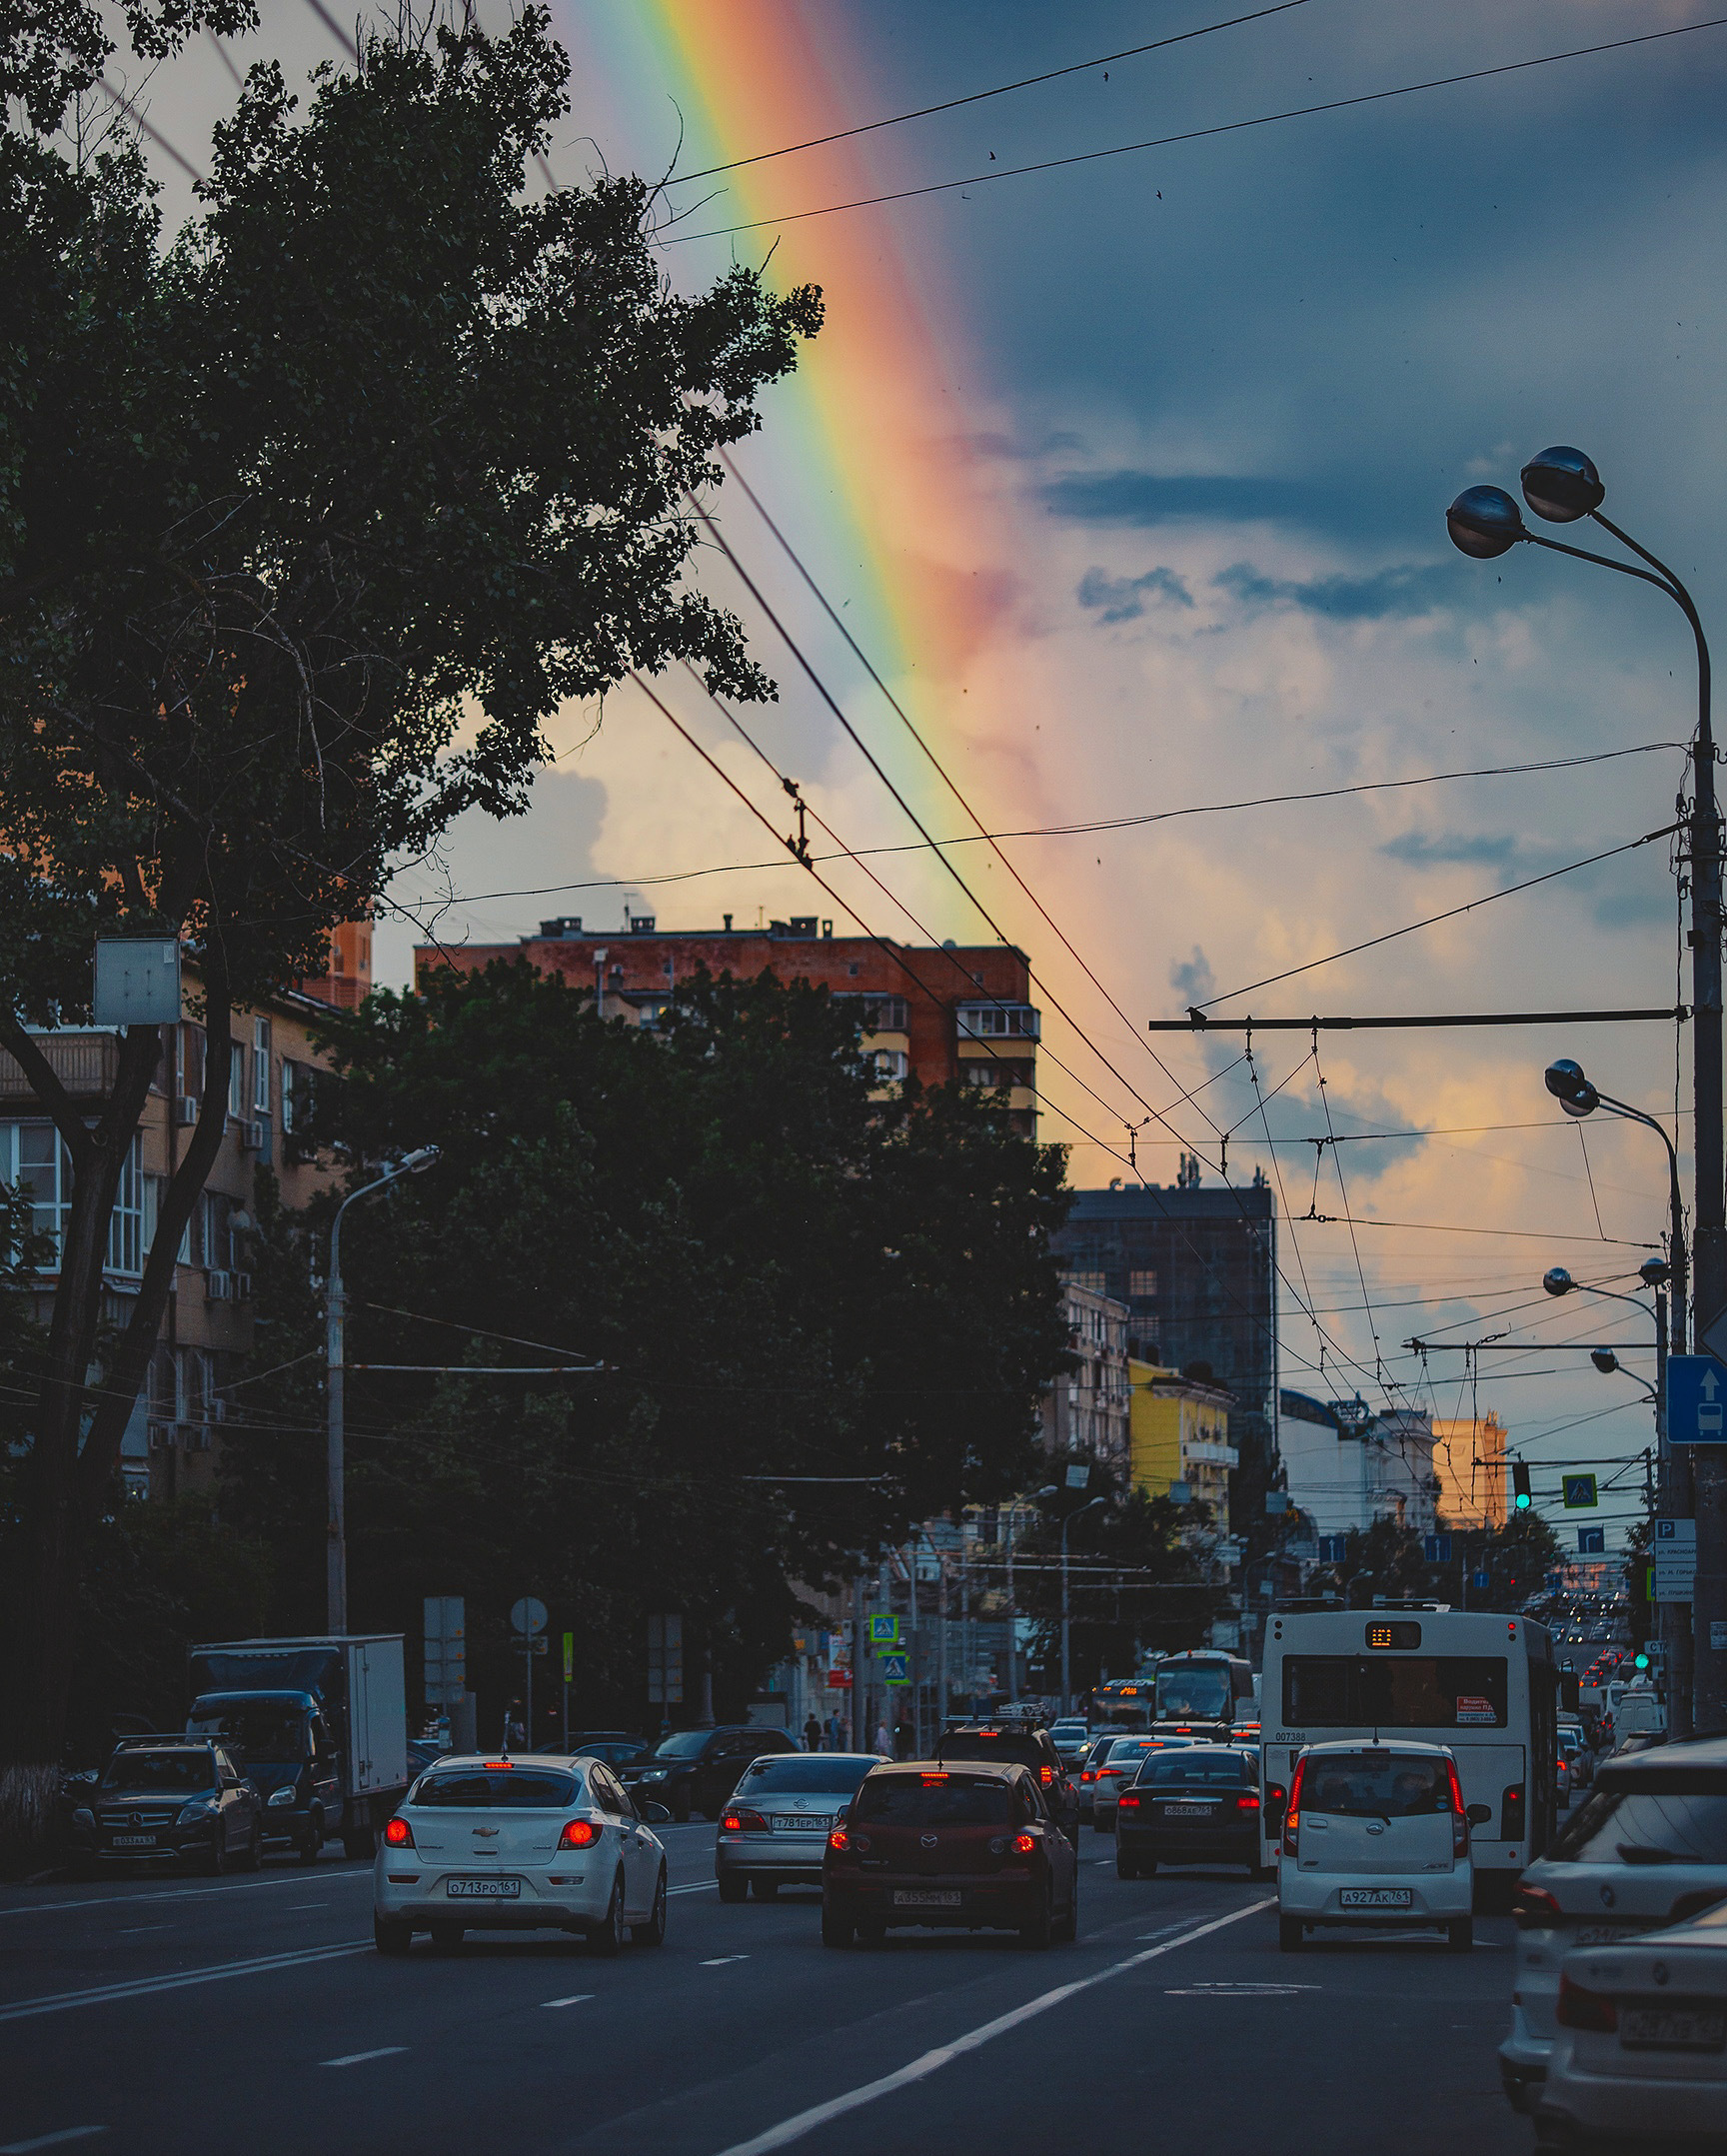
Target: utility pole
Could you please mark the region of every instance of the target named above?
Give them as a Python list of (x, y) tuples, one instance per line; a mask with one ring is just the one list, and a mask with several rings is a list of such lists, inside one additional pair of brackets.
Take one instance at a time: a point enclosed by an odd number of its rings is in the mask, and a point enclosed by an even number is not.
[(937, 1744), (948, 1710), (948, 1604), (945, 1553), (936, 1548), (938, 1584), (938, 1671), (935, 1737)]
[(1013, 1566), (1013, 1548), (1019, 1507), (1014, 1503), (1008, 1507), (1008, 1524), (1005, 1556), (1006, 1576), (1008, 1689), (1009, 1701), (1016, 1704), (1019, 1698), (1017, 1667), (1017, 1626)]

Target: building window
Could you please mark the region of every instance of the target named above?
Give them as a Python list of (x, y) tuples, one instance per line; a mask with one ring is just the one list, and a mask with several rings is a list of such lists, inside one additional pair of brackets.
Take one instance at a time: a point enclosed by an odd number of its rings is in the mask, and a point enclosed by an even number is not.
[(907, 1075), (908, 1059), (904, 1051), (876, 1050), (870, 1052), (866, 1060), (872, 1067), (876, 1079), (883, 1081), (902, 1081)]
[(1141, 1268), (1130, 1270), (1128, 1276), (1128, 1296), (1134, 1299), (1148, 1299), (1154, 1297), (1157, 1291), (1157, 1275), (1154, 1269)]
[(1101, 1293), (1106, 1291), (1106, 1274), (1101, 1271), (1077, 1270), (1064, 1270), (1061, 1276), (1066, 1283), (1072, 1286)]
[(292, 1133), (296, 1126), (296, 1115), (301, 1105), (300, 1070), (298, 1066), (286, 1057), (282, 1060), (280, 1078), (282, 1127), (285, 1133)]
[(245, 1050), (241, 1043), (235, 1041), (230, 1044), (230, 1060), (228, 1093), (228, 1114), (237, 1119), (245, 1115)]
[(1014, 1037), (1035, 1040), (1039, 1037), (1040, 1014), (1028, 1005), (995, 1003), (991, 1004), (962, 1004), (956, 1007), (956, 1024), (960, 1038), (983, 1039)]
[(252, 1107), (255, 1115), (268, 1117), (271, 1106), (271, 1021), (267, 1018), (255, 1017), (254, 1024)]
[[(30, 1199), (33, 1230), (49, 1239), (57, 1264), (72, 1200), (73, 1173), (70, 1155), (55, 1126), (47, 1121), (0, 1125), (0, 1171)], [(146, 1244), (146, 1181), (141, 1168), (141, 1135), (134, 1133), (123, 1162), (110, 1219), (105, 1270), (132, 1278), (141, 1274)]]

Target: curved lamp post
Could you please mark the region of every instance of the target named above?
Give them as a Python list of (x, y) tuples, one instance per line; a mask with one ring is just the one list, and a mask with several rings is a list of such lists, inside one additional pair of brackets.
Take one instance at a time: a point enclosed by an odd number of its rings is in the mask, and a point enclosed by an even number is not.
[(1068, 1582), (1068, 1531), (1074, 1519), (1107, 1503), (1107, 1495), (1099, 1495), (1066, 1515), (1062, 1525), (1060, 1539), (1061, 1581), (1061, 1624), (1060, 1657), (1061, 1710), (1064, 1715), (1071, 1712), (1069, 1591)]
[(1676, 1149), (1664, 1126), (1655, 1118), (1629, 1104), (1600, 1092), (1574, 1060), (1561, 1058), (1546, 1068), (1543, 1082), (1566, 1114), (1582, 1119), (1599, 1108), (1652, 1129), (1660, 1137), (1667, 1152), (1669, 1171), (1669, 1254), (1672, 1283), (1673, 1347), (1684, 1352), (1688, 1277), (1688, 1265), (1683, 1226), (1683, 1204)]
[(345, 1305), (341, 1267), (341, 1227), (347, 1208), (358, 1200), (391, 1185), (406, 1175), (424, 1171), (440, 1159), (441, 1147), (429, 1145), (410, 1152), (374, 1180), (350, 1193), (338, 1206), (331, 1229), (331, 1249), (327, 1298), (327, 1479), (328, 1501), (327, 1584), (327, 1630), (338, 1637), (347, 1632), (347, 1593), (345, 1515), (344, 1338)]

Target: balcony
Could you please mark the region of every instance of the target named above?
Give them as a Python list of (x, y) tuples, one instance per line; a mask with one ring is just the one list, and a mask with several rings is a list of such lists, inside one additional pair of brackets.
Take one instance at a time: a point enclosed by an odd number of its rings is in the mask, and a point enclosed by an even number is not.
[(972, 1002), (955, 1006), (955, 1021), (959, 1041), (995, 1041), (1003, 1038), (1036, 1041), (1040, 1032), (1040, 1012), (1028, 1005), (1001, 1002), (983, 1003)]
[[(95, 1100), (105, 1098), (112, 1089), (118, 1075), (119, 1041), (112, 1033), (38, 1034), (31, 1036), (69, 1094), (75, 1099)], [(0, 1104), (41, 1103), (22, 1066), (8, 1053), (0, 1049)]]

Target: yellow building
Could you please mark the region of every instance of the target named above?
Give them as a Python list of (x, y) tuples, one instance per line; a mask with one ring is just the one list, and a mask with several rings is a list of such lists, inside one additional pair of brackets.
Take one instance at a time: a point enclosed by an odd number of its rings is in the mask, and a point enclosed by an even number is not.
[(1494, 1529), (1504, 1525), (1507, 1512), (1506, 1428), (1492, 1409), (1478, 1418), (1433, 1419), (1433, 1469), (1439, 1480), (1438, 1513), (1448, 1525)]
[(1151, 1495), (1167, 1495), (1172, 1485), (1183, 1482), (1191, 1500), (1207, 1506), (1215, 1523), (1227, 1524), (1230, 1472), (1238, 1462), (1238, 1450), (1228, 1442), (1228, 1412), (1233, 1397), (1223, 1388), (1150, 1363), (1130, 1358), (1128, 1365), (1130, 1407), (1129, 1428), (1132, 1485)]

